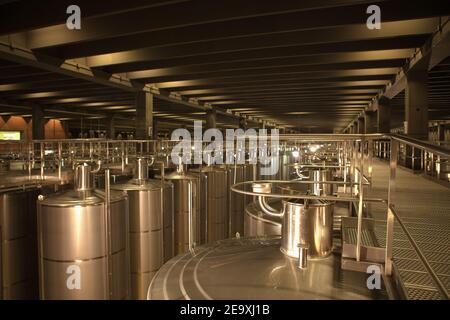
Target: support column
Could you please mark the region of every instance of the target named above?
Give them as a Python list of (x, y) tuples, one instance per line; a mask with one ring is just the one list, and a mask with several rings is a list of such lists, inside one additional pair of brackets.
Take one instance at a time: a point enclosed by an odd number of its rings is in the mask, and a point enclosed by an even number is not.
[(391, 116), (390, 101), (391, 100), (386, 97), (382, 96), (378, 101), (377, 116), (377, 132), (380, 133), (389, 133), (391, 124), (390, 123)]
[(240, 118), (239, 121), (239, 128), (243, 129), (245, 131), (247, 126), (246, 119), (242, 118)]
[(153, 139), (157, 139), (158, 137), (158, 120), (155, 118), (153, 118), (153, 130), (152, 135)]
[(32, 139), (45, 139), (45, 126), (44, 109), (43, 107), (38, 105), (34, 105), (33, 107), (32, 105)]
[(136, 139), (152, 139), (153, 129), (153, 95), (150, 93), (141, 91), (141, 92), (136, 93), (135, 101), (136, 111)]
[(206, 129), (217, 128), (217, 115), (216, 110), (207, 110), (206, 113)]
[(445, 141), (445, 124), (438, 124), (438, 128), (436, 129), (438, 129), (437, 136), (438, 141)]
[(422, 139), (426, 140), (428, 137), (428, 99), (427, 72), (420, 73), (415, 71), (413, 74), (407, 76), (407, 85), (405, 91), (405, 133), (410, 136), (418, 139)]
[(364, 134), (365, 132), (364, 133), (365, 128), (364, 119), (365, 118), (361, 117), (359, 119), (358, 117), (357, 124), (357, 133), (360, 134)]
[(364, 130), (366, 134), (376, 133), (377, 129), (377, 116), (376, 112), (372, 111), (365, 111), (364, 116), (364, 120), (365, 128)]
[(115, 119), (113, 115), (111, 115), (105, 119), (106, 137), (106, 138), (110, 139), (114, 139), (116, 138), (115, 127)]
[(61, 119), (61, 125), (63, 129), (64, 133), (64, 137), (67, 139), (70, 139), (71, 137), (70, 131), (69, 128), (69, 122), (65, 120), (63, 122)]
[[(414, 138), (422, 140), (428, 140), (428, 70), (429, 56), (428, 59), (424, 58), (409, 71), (406, 76), (407, 81), (405, 91), (405, 134)], [(420, 170), (421, 166), (421, 151), (407, 146), (406, 151), (406, 166), (414, 170)]]

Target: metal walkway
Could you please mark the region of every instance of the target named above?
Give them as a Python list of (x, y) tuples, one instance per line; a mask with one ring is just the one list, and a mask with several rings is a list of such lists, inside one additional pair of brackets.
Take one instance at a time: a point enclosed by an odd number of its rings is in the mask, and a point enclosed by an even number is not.
[[(431, 267), (447, 290), (450, 291), (450, 189), (428, 180), (418, 174), (414, 174), (401, 168), (397, 172), (395, 193), (393, 194), (396, 210), (416, 243), (424, 254)], [(420, 260), (400, 226), (396, 223), (394, 230), (393, 258), (394, 264), (394, 270), (399, 280), (399, 285), (406, 299), (443, 299), (444, 297)], [(372, 185), (367, 191), (367, 196), (387, 198), (388, 175), (389, 169), (388, 163), (374, 159)], [(386, 220), (386, 207), (378, 204), (369, 204), (367, 208), (367, 215), (378, 220)], [(385, 246), (385, 223), (378, 223), (375, 228), (375, 233), (380, 246)]]

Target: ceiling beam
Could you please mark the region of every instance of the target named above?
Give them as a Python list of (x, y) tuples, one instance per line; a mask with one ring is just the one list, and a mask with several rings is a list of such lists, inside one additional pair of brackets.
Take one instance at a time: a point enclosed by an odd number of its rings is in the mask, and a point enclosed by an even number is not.
[[(137, 81), (128, 79), (129, 78), (108, 74), (101, 71), (95, 70), (83, 65), (66, 62), (62, 62), (58, 59), (40, 54), (34, 54), (31, 50), (12, 45), (11, 43), (0, 42), (0, 58), (10, 61), (60, 74), (73, 78), (87, 81), (89, 83), (110, 87), (122, 90), (126, 92), (130, 92), (147, 91), (164, 100), (184, 105), (195, 109), (206, 110), (211, 108), (211, 106), (195, 103), (182, 97), (175, 98), (169, 93), (149, 85), (142, 84)], [(235, 115), (219, 110), (217, 112), (227, 116), (234, 117)], [(7, 91), (15, 87), (2, 87), (0, 84), (0, 91)]]
[(176, 67), (145, 70), (129, 72), (125, 75), (131, 79), (138, 78), (145, 78), (171, 76), (200, 73), (211, 73), (219, 74), (222, 72), (239, 72), (237, 71), (247, 72), (247, 70), (261, 70), (275, 68), (291, 68), (293, 69), (301, 67), (302, 71), (320, 71), (333, 69), (347, 69), (370, 68), (397, 67), (401, 66), (406, 58), (410, 57), (414, 50), (412, 49), (396, 49), (392, 50), (380, 50), (353, 52), (336, 53), (304, 56), (281, 59), (264, 59), (256, 61), (233, 62), (188, 66), (184, 65)]
[[(439, 22), (439, 18), (428, 18), (392, 22), (384, 21), (382, 29), (369, 30), (365, 24), (360, 22), (354, 25), (330, 26), (318, 29), (295, 30), (279, 33), (243, 35), (241, 30), (240, 37), (225, 38), (217, 37), (200, 37), (200, 41), (190, 41), (186, 38), (178, 37), (178, 31), (159, 35), (156, 32), (99, 40), (94, 43), (78, 43), (61, 47), (44, 49), (48, 54), (60, 57), (64, 59), (97, 55), (101, 56), (88, 58), (87, 64), (91, 66), (101, 66), (107, 64), (113, 64), (125, 62), (158, 60), (199, 55), (224, 53), (231, 54), (244, 50), (253, 50), (257, 49), (266, 50), (292, 46), (296, 48), (293, 54), (313, 54), (321, 45), (329, 43), (349, 42), (365, 40), (374, 40), (386, 38), (396, 38), (411, 35), (428, 35), (434, 31)], [(305, 45), (313, 46), (309, 50)]]
[[(270, 33), (279, 30), (292, 29), (295, 21), (295, 27), (300, 29), (330, 25), (341, 25), (361, 22), (361, 16), (365, 17), (369, 1), (341, 0), (336, 0), (332, 2), (325, 0), (286, 0), (274, 6), (271, 2), (256, 0), (247, 0), (244, 7), (241, 0), (212, 1), (206, 0), (192, 0), (194, 1), (177, 3), (171, 6), (161, 6), (153, 8), (144, 8), (117, 14), (83, 19), (83, 27), (78, 33), (68, 29), (65, 24), (56, 25), (27, 32), (28, 46), (33, 49), (45, 47), (59, 46), (76, 42), (80, 43), (118, 36), (131, 35), (144, 32), (161, 31), (172, 31), (176, 28), (180, 29), (182, 34), (187, 34), (187, 31), (213, 31), (209, 37), (218, 38), (217, 31), (228, 36), (240, 36), (243, 30), (256, 33)], [(415, 17), (418, 13), (416, 7), (408, 6), (413, 9), (405, 9), (391, 13), (386, 12), (384, 21), (398, 20), (402, 17)], [(398, 7), (395, 1), (385, 1), (373, 2), (387, 11)], [(425, 6), (425, 13), (434, 11)], [(279, 24), (270, 24), (275, 21)]]
[[(215, 63), (230, 62), (266, 61), (312, 55), (357, 51), (404, 49), (420, 47), (435, 27), (434, 23), (424, 30), (425, 34), (413, 34), (414, 28), (403, 31), (407, 35), (391, 36), (386, 32), (386, 37), (371, 37), (367, 40), (360, 40), (336, 42), (337, 38), (330, 38), (329, 42), (298, 45), (286, 45), (275, 47), (266, 47), (275, 45), (271, 42), (267, 42), (263, 48), (253, 46), (250, 38), (248, 42), (242, 41), (245, 46), (236, 47), (233, 39), (229, 41), (231, 46), (220, 49), (223, 45), (222, 41), (208, 42), (209, 49), (201, 49), (205, 44), (188, 45), (148, 48), (105, 54), (83, 58), (84, 63), (93, 68), (99, 68), (111, 73), (117, 73), (160, 68), (168, 68), (180, 65), (210, 65)], [(320, 38), (320, 42), (328, 39)]]
[[(41, 0), (39, 1), (13, 1), (0, 5), (0, 35), (15, 33), (40, 28), (46, 27), (57, 24), (62, 24), (66, 22), (68, 16), (66, 12), (68, 6), (74, 4), (74, 0)], [(76, 3), (82, 10), (82, 17), (85, 18), (110, 15), (115, 13), (166, 4), (180, 2), (182, 1), (156, 0), (130, 0), (126, 1), (120, 0), (108, 0), (108, 4), (106, 7), (103, 2), (88, 0), (77, 0)]]

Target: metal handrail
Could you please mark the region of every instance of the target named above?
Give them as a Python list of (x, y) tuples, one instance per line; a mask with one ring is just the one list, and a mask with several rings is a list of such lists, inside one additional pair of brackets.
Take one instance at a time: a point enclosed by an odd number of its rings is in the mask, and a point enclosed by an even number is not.
[[(297, 181), (271, 180), (257, 180), (255, 181), (246, 181), (237, 183), (231, 186), (231, 190), (240, 194), (253, 196), (273, 198), (286, 199), (305, 199), (312, 200), (316, 199), (332, 201), (336, 201), (349, 202), (358, 201), (360, 197), (338, 196), (326, 196), (322, 195), (320, 196), (308, 194), (300, 194), (302, 193), (295, 194), (273, 193), (267, 193), (243, 190), (239, 187), (246, 185), (250, 185), (254, 183), (269, 183), (286, 184), (291, 185), (294, 183), (308, 183), (312, 184), (317, 183), (326, 183), (323, 181)], [(363, 202), (370, 202), (387, 203), (386, 199), (376, 198), (362, 198)], [(326, 182), (329, 183), (343, 183), (338, 181)], [(358, 185), (358, 183), (350, 183), (353, 185)]]
[(445, 157), (450, 157), (450, 150), (445, 148), (440, 147), (431, 143), (405, 136), (396, 134), (390, 134), (392, 135), (388, 135), (391, 139), (407, 145), (421, 150)]

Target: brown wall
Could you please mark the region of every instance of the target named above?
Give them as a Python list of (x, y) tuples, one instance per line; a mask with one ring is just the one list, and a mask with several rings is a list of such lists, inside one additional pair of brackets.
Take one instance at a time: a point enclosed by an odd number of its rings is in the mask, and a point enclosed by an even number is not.
[[(24, 118), (16, 116), (12, 116), (10, 117), (0, 117), (0, 130), (13, 130), (22, 131), (22, 139), (26, 140), (32, 138), (32, 121), (30, 120), (27, 122)], [(67, 138), (66, 130), (64, 128), (63, 123), (59, 120), (50, 119), (46, 122), (45, 127), (45, 139), (63, 139)]]

